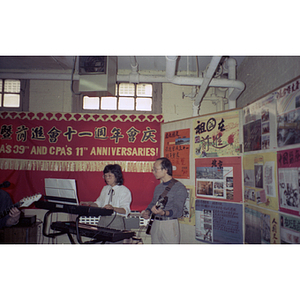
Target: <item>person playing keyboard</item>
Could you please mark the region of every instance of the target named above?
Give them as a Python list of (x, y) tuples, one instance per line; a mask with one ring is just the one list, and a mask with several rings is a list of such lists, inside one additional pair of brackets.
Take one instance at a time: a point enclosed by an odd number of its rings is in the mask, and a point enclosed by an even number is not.
[(127, 217), (130, 212), (130, 206), (132, 199), (131, 193), (129, 189), (123, 185), (124, 180), (121, 167), (117, 164), (109, 164), (104, 168), (103, 173), (103, 177), (106, 183), (101, 192), (99, 197), (97, 198), (95, 202), (82, 202), (79, 204), (90, 206), (101, 207), (107, 209), (111, 209), (115, 212), (110, 216), (101, 216), (99, 221), (98, 226), (103, 227), (111, 228), (121, 230), (125, 230), (125, 223), (124, 218)]

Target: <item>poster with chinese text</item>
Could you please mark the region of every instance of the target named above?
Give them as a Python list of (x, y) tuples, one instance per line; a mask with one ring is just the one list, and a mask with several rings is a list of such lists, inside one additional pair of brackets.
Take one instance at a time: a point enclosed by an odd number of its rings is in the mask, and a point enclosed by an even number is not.
[(196, 190), (196, 198), (204, 198), (214, 200), (226, 201), (231, 202), (242, 202), (242, 187), (241, 164), (241, 157), (220, 157), (218, 158), (203, 158), (195, 160), (196, 184), (195, 182)]
[(243, 244), (243, 208), (242, 204), (238, 204), (221, 202), (202, 200), (196, 199), (196, 216), (195, 235), (196, 239), (204, 242), (211, 243), (234, 244)]
[(239, 155), (240, 151), (239, 134), (239, 110), (232, 111), (211, 115), (200, 117), (194, 119), (193, 128), (194, 136), (193, 134), (194, 144), (194, 158), (208, 157), (231, 156)]
[(288, 84), (276, 91), (277, 107), (277, 141), (278, 147), (283, 147), (289, 145), (294, 145), (300, 143), (300, 80), (299, 78)]
[(243, 155), (244, 188), (244, 200), (250, 204), (261, 207), (276, 210), (278, 210), (278, 202), (277, 179), (277, 162), (276, 152), (264, 152), (266, 153), (252, 154)]
[(280, 231), (279, 214), (276, 212), (257, 207), (255, 207), (245, 204), (245, 243), (250, 244), (280, 244)]
[(165, 132), (164, 143), (164, 156), (168, 158), (172, 162), (173, 170), (173, 177), (183, 179), (189, 179), (189, 163), (190, 141), (190, 128), (186, 129), (182, 129), (176, 130), (169, 132)]
[(299, 218), (281, 214), (280, 217), (280, 233), (281, 243), (284, 244), (300, 244), (300, 220)]
[(279, 197), (279, 201), (280, 211), (281, 211), (299, 216), (300, 214), (300, 197), (299, 193), (300, 189), (300, 148), (293, 148), (295, 149), (290, 149), (278, 151), (277, 155), (278, 163), (278, 179)]
[(267, 96), (250, 104), (243, 108), (243, 130), (244, 152), (248, 152), (252, 151), (274, 149), (276, 146), (276, 94), (275, 92)]

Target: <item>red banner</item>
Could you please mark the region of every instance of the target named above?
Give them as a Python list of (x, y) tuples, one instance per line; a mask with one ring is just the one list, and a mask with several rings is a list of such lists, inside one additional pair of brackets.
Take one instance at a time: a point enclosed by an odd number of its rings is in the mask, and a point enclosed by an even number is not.
[(110, 163), (116, 163), (120, 164), (124, 173), (124, 183), (132, 192), (133, 200), (131, 210), (141, 210), (150, 202), (154, 187), (158, 184), (152, 173), (153, 162), (159, 157), (160, 141), (160, 123), (164, 121), (161, 115), (107, 115), (91, 114), (51, 113), (1, 112), (0, 117), (1, 130), (0, 135), (0, 182), (7, 180), (13, 184), (8, 191), (16, 202), (28, 194), (39, 193), (44, 193), (44, 178), (73, 178), (77, 180), (79, 201), (92, 201), (96, 199), (105, 183), (102, 177), (102, 172), (105, 166)]

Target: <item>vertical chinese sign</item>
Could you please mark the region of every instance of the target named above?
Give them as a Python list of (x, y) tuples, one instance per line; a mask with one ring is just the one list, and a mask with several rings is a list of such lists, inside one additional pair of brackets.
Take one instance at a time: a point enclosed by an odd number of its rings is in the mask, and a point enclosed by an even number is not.
[(180, 129), (182, 130), (177, 130), (165, 133), (164, 146), (164, 156), (168, 158), (172, 162), (173, 170), (173, 177), (183, 179), (189, 179), (189, 162), (190, 140), (190, 129)]
[(278, 212), (273, 212), (275, 211), (263, 209), (259, 207), (252, 207), (249, 205), (245, 204), (245, 243), (250, 244), (280, 244), (280, 227), (279, 216)]
[(79, 201), (94, 201), (99, 195), (101, 190), (105, 183), (102, 177), (102, 172), (106, 164), (115, 163), (120, 164), (124, 173), (124, 183), (132, 192), (133, 200), (131, 210), (142, 210), (151, 200), (154, 187), (158, 184), (153, 176), (152, 171), (153, 162), (159, 157), (160, 141), (160, 123), (164, 121), (161, 115), (112, 115), (57, 113), (31, 113), (1, 112), (0, 117), (1, 126), (0, 139), (0, 168), (1, 172), (0, 181), (8, 180), (12, 183), (9, 192), (15, 202), (32, 193), (44, 193), (44, 178), (76, 178)]

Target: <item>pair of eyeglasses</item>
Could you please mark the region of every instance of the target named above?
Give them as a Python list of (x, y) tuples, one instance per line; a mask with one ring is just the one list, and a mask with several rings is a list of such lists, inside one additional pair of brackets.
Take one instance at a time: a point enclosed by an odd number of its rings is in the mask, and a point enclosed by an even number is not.
[(162, 168), (158, 168), (160, 169), (153, 168), (152, 171), (152, 172), (156, 172), (160, 170), (162, 170)]
[(115, 176), (112, 174), (106, 174), (102, 176), (104, 177), (102, 178), (111, 178)]

